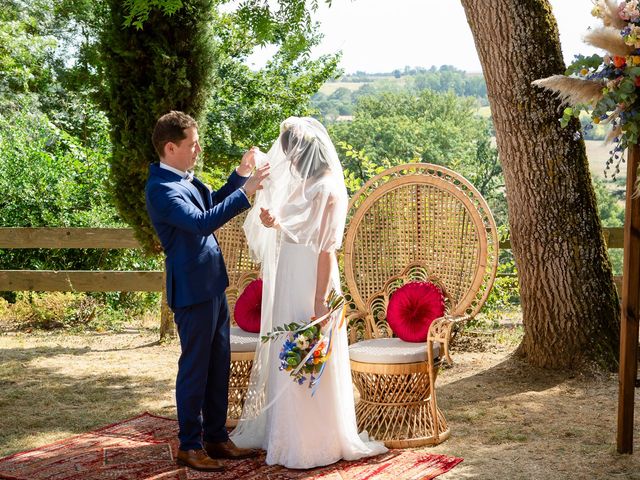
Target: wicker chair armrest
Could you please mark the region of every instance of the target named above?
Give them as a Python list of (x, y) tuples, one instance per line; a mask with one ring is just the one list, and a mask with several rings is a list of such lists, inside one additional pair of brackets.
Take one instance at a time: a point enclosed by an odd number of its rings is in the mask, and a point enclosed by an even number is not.
[(433, 346), (433, 342), (437, 342), (441, 344), (444, 351), (444, 357), (449, 365), (453, 364), (450, 354), (449, 345), (454, 327), (465, 322), (471, 318), (469, 315), (460, 315), (456, 316), (446, 315), (445, 316), (435, 319), (430, 326), (427, 341), (427, 348), (432, 350)]
[(352, 310), (347, 313), (346, 318), (348, 322), (357, 320), (358, 319), (366, 319), (369, 314), (365, 312), (358, 310)]
[(350, 345), (358, 340), (358, 329), (353, 325), (357, 323), (362, 323), (364, 330), (362, 333), (366, 336), (368, 334), (370, 318), (371, 314), (370, 313), (358, 310), (352, 310), (347, 312), (347, 314), (345, 318), (348, 332), (348, 341)]

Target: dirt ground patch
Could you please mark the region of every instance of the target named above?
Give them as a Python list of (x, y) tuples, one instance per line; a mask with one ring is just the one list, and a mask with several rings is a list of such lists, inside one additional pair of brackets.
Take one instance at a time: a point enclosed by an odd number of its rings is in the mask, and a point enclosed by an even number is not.
[[(531, 368), (511, 356), (515, 346), (509, 331), (500, 331), (493, 335), (463, 335), (453, 353), (455, 365), (442, 371), (437, 384), (438, 401), (451, 427), (451, 439), (427, 451), (463, 457), (465, 461), (440, 479), (597, 479), (601, 478), (640, 479), (640, 422), (635, 421), (635, 455), (618, 455), (615, 451), (617, 396), (617, 377), (613, 375), (572, 375)], [(156, 331), (131, 330), (116, 334), (27, 334), (5, 333), (0, 338), (0, 457), (38, 446), (127, 418), (145, 411), (175, 417), (174, 386), (179, 348), (177, 341), (159, 344)], [(636, 411), (640, 409), (640, 393), (636, 392)]]

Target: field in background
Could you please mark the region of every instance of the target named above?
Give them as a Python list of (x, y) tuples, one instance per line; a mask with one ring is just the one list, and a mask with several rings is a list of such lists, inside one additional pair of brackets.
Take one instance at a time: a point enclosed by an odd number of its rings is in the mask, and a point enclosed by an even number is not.
[(370, 75), (371, 82), (361, 82), (353, 81), (355, 82), (343, 81), (333, 81), (327, 82), (320, 88), (320, 92), (326, 95), (330, 95), (339, 88), (345, 88), (352, 91), (356, 91), (357, 90), (366, 83), (388, 82), (397, 83), (400, 88), (405, 84), (407, 79), (412, 78), (409, 76), (402, 76), (398, 78), (392, 75)]
[(327, 82), (320, 88), (320, 92), (326, 95), (331, 95), (335, 91), (340, 88), (345, 88), (349, 90), (354, 91), (358, 90), (366, 82), (341, 82)]
[(489, 106), (482, 106), (484, 107), (480, 107), (477, 112), (479, 116), (484, 117), (482, 118), (487, 118), (491, 117), (491, 111)]
[[(605, 143), (601, 140), (585, 140), (585, 144), (591, 172), (593, 176), (596, 176), (604, 179), (605, 164), (609, 157), (609, 151), (611, 150), (611, 146)], [(621, 174), (621, 178), (627, 176)], [(621, 168), (621, 170), (625, 170)]]

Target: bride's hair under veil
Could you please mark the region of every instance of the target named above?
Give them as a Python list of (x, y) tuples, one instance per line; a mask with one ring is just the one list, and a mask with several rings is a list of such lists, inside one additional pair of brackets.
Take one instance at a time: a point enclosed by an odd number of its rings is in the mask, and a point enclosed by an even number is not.
[(290, 162), (289, 167), (293, 174), (299, 175), (301, 179), (317, 177), (325, 172), (329, 169), (329, 164), (328, 155), (325, 148), (317, 141), (318, 137), (314, 136), (308, 139), (304, 138), (304, 133), (299, 131), (300, 129), (289, 128), (282, 133), (280, 137), (280, 144), (286, 157)]
[[(282, 122), (279, 136), (265, 157), (259, 163), (269, 162), (270, 174), (262, 190), (258, 191), (244, 225), (247, 240), (252, 257), (261, 267), (263, 289), (260, 337), (273, 329), (273, 301), (275, 289), (286, 287), (275, 285), (279, 251), (282, 241), (307, 246), (317, 251), (333, 251), (341, 247), (348, 200), (342, 169), (334, 146), (325, 128), (314, 118), (291, 117)], [(257, 348), (242, 416), (232, 436), (238, 446), (262, 448), (267, 420), (267, 388), (270, 365), (281, 360), (276, 356), (270, 359), (270, 345), (259, 342)], [(277, 228), (267, 228), (262, 225), (259, 216), (262, 208), (268, 209), (277, 221)], [(280, 392), (269, 392), (268, 396), (271, 403)], [(289, 388), (296, 388), (292, 380)]]

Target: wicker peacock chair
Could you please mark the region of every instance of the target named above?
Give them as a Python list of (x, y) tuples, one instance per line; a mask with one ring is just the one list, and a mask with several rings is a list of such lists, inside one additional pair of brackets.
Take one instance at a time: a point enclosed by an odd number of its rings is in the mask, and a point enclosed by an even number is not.
[[(450, 431), (445, 418), (438, 408), (434, 383), (443, 357), (450, 363), (449, 344), (454, 326), (471, 318), (478, 312), (488, 295), (494, 280), (498, 262), (498, 238), (494, 220), (484, 199), (468, 181), (454, 172), (441, 166), (417, 163), (398, 166), (385, 171), (368, 181), (351, 200), (344, 247), (344, 269), (347, 288), (353, 311), (349, 314), (351, 367), (354, 382), (361, 396), (356, 408), (358, 427), (393, 449), (440, 443), (449, 437)], [(447, 310), (445, 316), (434, 320), (423, 343), (408, 343), (394, 337), (385, 317), (389, 300), (394, 291), (409, 281), (426, 281), (437, 283), (444, 293)]]
[(237, 299), (249, 283), (259, 277), (260, 272), (259, 268), (251, 259), (247, 244), (243, 226), (247, 213), (244, 212), (225, 224), (215, 232), (217, 238), (224, 257), (229, 279), (229, 285), (225, 292), (227, 297), (231, 318), (231, 367), (229, 384), (228, 403), (227, 426), (235, 426), (241, 414), (245, 398), (254, 357), (259, 335), (243, 331), (237, 325), (234, 318), (234, 309)]

